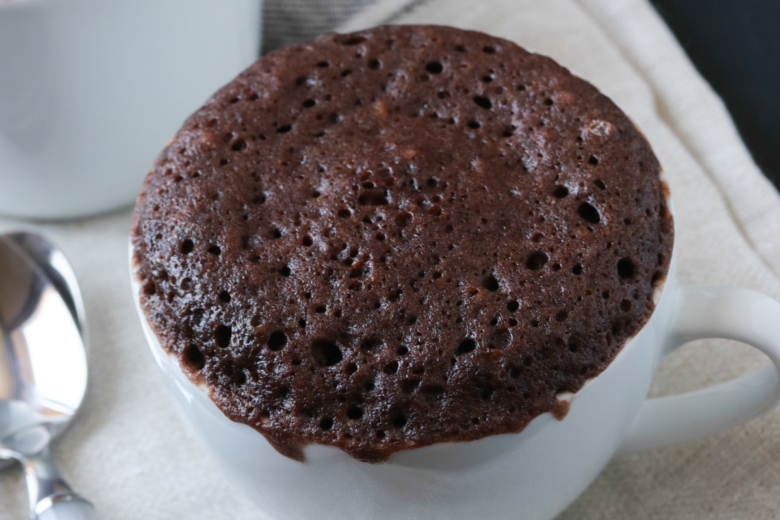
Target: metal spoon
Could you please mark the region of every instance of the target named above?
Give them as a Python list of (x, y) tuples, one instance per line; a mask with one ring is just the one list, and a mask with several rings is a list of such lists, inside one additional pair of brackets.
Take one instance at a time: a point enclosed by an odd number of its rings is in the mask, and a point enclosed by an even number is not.
[(87, 373), (84, 330), (85, 326), (81, 297), (72, 271), (61, 252), (40, 236), (29, 234), (0, 235), (0, 458), (17, 460), (24, 466), (30, 499), (30, 516), (37, 520), (92, 520), (96, 518), (90, 504), (71, 489), (55, 466), (49, 451), (49, 442), (65, 428), (80, 406), (86, 389)]

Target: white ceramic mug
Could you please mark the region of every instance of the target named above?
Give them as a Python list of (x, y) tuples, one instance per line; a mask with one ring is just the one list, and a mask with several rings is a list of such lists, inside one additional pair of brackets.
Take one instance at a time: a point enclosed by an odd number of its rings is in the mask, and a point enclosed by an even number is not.
[(108, 211), (133, 203), (143, 178), (159, 151), (195, 107), (254, 61), (259, 56), (261, 12), (261, 0), (0, 0), (0, 214), (28, 218), (69, 218)]
[[(394, 454), (388, 462), (376, 465), (358, 462), (333, 446), (311, 445), (305, 448), (306, 463), (297, 462), (278, 454), (258, 431), (227, 419), (207, 395), (183, 374), (176, 359), (163, 350), (139, 308), (142, 324), (155, 360), (180, 413), (196, 437), (234, 483), (254, 501), (265, 518), (277, 520), (420, 519), (472, 520), (476, 518), (550, 520), (571, 503), (590, 483), (616, 453), (644, 450), (723, 431), (767, 412), (780, 402), (780, 302), (760, 293), (741, 288), (681, 287), (675, 276), (675, 252), (663, 291), (656, 291), (657, 306), (648, 322), (624, 347), (608, 367), (572, 397), (569, 413), (560, 421), (548, 413), (535, 418), (522, 433), (493, 436), (470, 442), (439, 444)], [(689, 394), (646, 400), (652, 377), (661, 360), (681, 345), (700, 338), (728, 338), (749, 344), (770, 356), (770, 365), (733, 381)], [(133, 276), (133, 288), (137, 304), (140, 286)]]

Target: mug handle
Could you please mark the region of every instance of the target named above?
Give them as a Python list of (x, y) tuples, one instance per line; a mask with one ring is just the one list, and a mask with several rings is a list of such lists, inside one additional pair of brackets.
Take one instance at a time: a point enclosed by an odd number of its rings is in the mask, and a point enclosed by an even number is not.
[(719, 287), (682, 287), (677, 309), (678, 315), (671, 328), (668, 341), (661, 353), (662, 358), (685, 344), (698, 339), (711, 338), (729, 339), (749, 344), (766, 354), (771, 359), (771, 364), (727, 383), (680, 395), (645, 400), (618, 453), (625, 454), (643, 451), (718, 433), (758, 417), (780, 404), (780, 302), (767, 295), (747, 289)]

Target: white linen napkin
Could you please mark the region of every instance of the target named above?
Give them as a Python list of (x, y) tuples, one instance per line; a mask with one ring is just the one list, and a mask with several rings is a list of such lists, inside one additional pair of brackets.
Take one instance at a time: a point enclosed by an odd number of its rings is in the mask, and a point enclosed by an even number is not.
[[(611, 96), (644, 131), (665, 168), (676, 204), (680, 278), (683, 283), (743, 286), (780, 297), (780, 197), (753, 164), (721, 102), (694, 69), (666, 27), (646, 0), (382, 0), (350, 20), (344, 31), (385, 23), (438, 23), (479, 30), (508, 39), (558, 60)], [(84, 407), (73, 426), (54, 445), (54, 456), (75, 488), (93, 501), (101, 518), (121, 520), (185, 518), (190, 519), (255, 519), (267, 517), (225, 482), (211, 461), (204, 456), (173, 411), (142, 335), (130, 293), (127, 254), (130, 212), (64, 224), (32, 224), (0, 219), (0, 231), (23, 228), (43, 232), (57, 240), (71, 260), (84, 292), (92, 343), (89, 356), (91, 378)], [(780, 507), (780, 410), (748, 424), (717, 436), (613, 461), (595, 483), (562, 515), (562, 519), (657, 519), (778, 518)], [(702, 341), (683, 349), (664, 362), (654, 383), (654, 395), (681, 392), (732, 378), (767, 362), (751, 348), (722, 341)], [(0, 520), (23, 519), (27, 509), (22, 472), (17, 468), (0, 474)]]

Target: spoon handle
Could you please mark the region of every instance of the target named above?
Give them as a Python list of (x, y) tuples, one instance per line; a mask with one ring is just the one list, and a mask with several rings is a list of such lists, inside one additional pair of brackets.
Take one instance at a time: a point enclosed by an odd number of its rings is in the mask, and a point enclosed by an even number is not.
[(72, 490), (58, 470), (52, 459), (48, 446), (34, 456), (25, 458), (24, 465), (30, 501), (31, 519), (36, 520), (95, 520), (96, 517), (90, 503)]
[(93, 509), (90, 504), (82, 500), (75, 500), (67, 502), (59, 502), (54, 504), (35, 518), (35, 520), (97, 520)]

